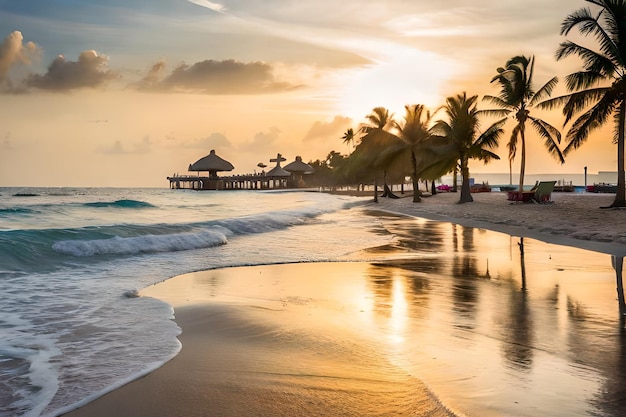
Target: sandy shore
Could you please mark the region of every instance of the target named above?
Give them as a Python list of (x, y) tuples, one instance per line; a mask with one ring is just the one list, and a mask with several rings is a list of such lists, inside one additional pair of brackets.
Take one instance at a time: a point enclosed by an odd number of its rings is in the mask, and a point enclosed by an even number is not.
[[(351, 321), (361, 314), (358, 295), (352, 303), (345, 300), (358, 294), (359, 285), (369, 266), (365, 263), (303, 263), (210, 270), (179, 276), (143, 290), (140, 295), (163, 299), (175, 308), (176, 321), (183, 330), (179, 339), (184, 347), (176, 357), (157, 370), (65, 415), (69, 417), (120, 417), (198, 416), (267, 417), (318, 416), (339, 417), (392, 415), (407, 416), (454, 417), (422, 382), (400, 369), (366, 340), (370, 340), (352, 328)], [(341, 303), (330, 302), (330, 292), (335, 292)], [(281, 279), (296, 275), (299, 279)]]
[[(316, 387), (295, 392), (291, 388), (293, 381), (286, 381), (283, 375), (272, 375), (273, 364), (259, 365), (260, 358), (251, 353), (250, 344), (255, 342), (255, 335), (268, 331), (266, 327), (252, 328), (237, 321), (238, 307), (226, 304), (212, 304), (206, 289), (187, 284), (182, 285), (188, 291), (184, 297), (172, 290), (160, 293), (163, 299), (175, 307), (177, 324), (184, 330), (181, 339), (183, 349), (179, 355), (156, 371), (90, 403), (86, 406), (69, 413), (66, 417), (133, 416), (240, 416), (253, 415), (282, 416), (305, 415), (330, 416), (353, 415), (344, 403), (345, 397), (332, 394), (341, 391), (338, 386)], [(620, 255), (626, 254), (626, 210), (602, 210), (598, 207), (612, 203), (613, 195), (553, 193), (553, 204), (522, 204), (509, 202), (503, 193), (474, 193), (475, 202), (468, 204), (455, 204), (459, 194), (443, 193), (425, 199), (419, 204), (412, 203), (411, 198), (390, 199), (380, 198), (378, 204), (371, 203), (369, 208), (498, 231), (517, 236), (526, 236), (549, 242)], [(363, 385), (356, 390), (354, 402), (372, 403), (371, 392), (398, 392), (398, 383), (402, 394), (418, 392), (422, 395), (408, 406), (425, 411), (413, 415), (450, 416), (449, 412), (438, 405), (416, 381), (367, 379), (360, 375), (346, 375), (339, 365), (332, 372), (338, 372), (336, 380), (324, 380), (331, 384), (344, 378), (361, 381)], [(295, 362), (289, 365), (295, 374), (306, 371)], [(257, 306), (256, 314), (266, 308), (271, 312), (272, 306)], [(250, 268), (250, 274), (259, 274), (258, 269)]]
[(466, 226), (482, 228), (506, 233), (511, 235), (535, 238), (546, 242), (571, 246), (625, 256), (626, 252), (626, 210), (618, 209), (602, 209), (598, 207), (610, 205), (614, 199), (614, 194), (576, 193), (552, 193), (552, 202), (548, 204), (514, 203), (507, 200), (505, 193), (473, 193), (474, 202), (465, 204), (456, 204), (459, 198), (458, 193), (440, 193), (431, 197), (424, 198), (421, 203), (413, 203), (410, 197), (397, 199), (379, 198), (379, 203), (371, 206), (383, 210), (436, 220), (452, 222)]

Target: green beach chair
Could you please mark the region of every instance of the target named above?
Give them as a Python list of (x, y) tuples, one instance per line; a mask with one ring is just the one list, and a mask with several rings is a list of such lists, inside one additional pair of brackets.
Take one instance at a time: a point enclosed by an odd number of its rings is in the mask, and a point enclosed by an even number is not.
[(547, 203), (551, 201), (551, 194), (557, 181), (542, 181), (537, 184), (534, 190), (535, 192), (534, 197), (534, 201), (538, 203)]

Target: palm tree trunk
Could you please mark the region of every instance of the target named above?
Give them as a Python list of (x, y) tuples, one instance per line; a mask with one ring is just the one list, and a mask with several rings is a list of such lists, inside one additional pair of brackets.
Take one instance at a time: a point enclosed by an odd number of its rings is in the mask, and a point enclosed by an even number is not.
[(412, 202), (414, 203), (421, 202), (419, 186), (419, 180), (417, 177), (417, 161), (416, 157), (415, 152), (414, 150), (411, 150), (411, 156), (412, 166), (413, 174), (412, 172), (413, 190), (413, 198)]
[(455, 165), (453, 172), (453, 179), (452, 192), (456, 192), (455, 193), (459, 190), (457, 188), (458, 176), (458, 172), (456, 164)]
[(389, 197), (389, 191), (390, 191), (387, 183), (386, 170), (383, 170), (383, 194), (380, 196), (385, 197)]
[(413, 198), (412, 202), (414, 203), (421, 202), (420, 192), (419, 187), (419, 182), (415, 176), (412, 176), (413, 188)]
[(623, 257), (614, 255), (612, 257), (612, 265), (616, 273), (616, 287), (618, 299), (619, 310), (621, 318), (623, 319), (626, 312), (626, 302), (624, 296), (624, 291), (622, 275), (623, 263)]
[(618, 131), (617, 150), (618, 154), (617, 157), (618, 167), (617, 189), (615, 199), (611, 206), (612, 207), (626, 207), (626, 184), (624, 150), (625, 152), (625, 139), (626, 117), (626, 103), (622, 103), (619, 109)]
[(377, 203), (378, 203), (378, 187), (377, 176), (375, 176), (374, 179), (374, 202)]
[(461, 168), (462, 182), (461, 193), (459, 203), (473, 202), (473, 198), (471, 194), (469, 176), (468, 158), (465, 156), (461, 156)]
[(519, 188), (519, 192), (523, 192), (524, 181), (525, 167), (526, 156), (525, 137), (525, 129), (523, 125), (520, 131), (521, 141), (521, 164), (520, 169)]

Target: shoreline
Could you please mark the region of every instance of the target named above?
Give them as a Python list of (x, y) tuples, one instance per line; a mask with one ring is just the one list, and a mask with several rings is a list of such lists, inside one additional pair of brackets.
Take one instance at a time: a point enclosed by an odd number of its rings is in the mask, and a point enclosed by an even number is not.
[[(218, 373), (218, 381), (206, 377), (207, 369), (221, 366), (219, 361), (236, 364), (246, 363), (249, 352), (245, 343), (225, 342), (224, 336), (230, 335), (226, 323), (233, 323), (230, 313), (239, 311), (236, 299), (211, 305), (211, 297), (190, 293), (183, 299), (178, 300), (162, 291), (159, 298), (175, 306), (177, 324), (184, 330), (179, 339), (184, 346), (177, 356), (156, 370), (78, 408), (62, 415), (66, 417), (102, 417), (131, 412), (133, 416), (183, 415), (232, 416), (245, 414), (246, 401), (252, 401), (249, 396), (242, 396), (241, 392), (232, 392), (232, 381), (224, 368)], [(598, 209), (612, 201), (613, 195), (553, 193), (553, 204), (521, 204), (508, 202), (504, 193), (473, 193), (474, 203), (456, 204), (459, 194), (443, 193), (431, 197), (424, 198), (421, 203), (413, 203), (407, 195), (399, 199), (379, 198), (379, 203), (368, 202), (366, 206), (370, 210), (451, 223), (536, 239), (548, 243), (570, 246), (620, 256), (626, 255), (626, 226), (623, 221), (626, 211)], [(258, 404), (259, 399), (269, 405), (278, 393), (273, 392), (270, 396), (264, 387), (256, 386), (254, 404)], [(152, 286), (163, 289), (164, 283), (173, 284), (177, 277)], [(294, 400), (291, 394), (280, 398), (287, 403)], [(217, 335), (206, 331), (207, 327), (220, 329)], [(446, 410), (437, 410), (437, 415), (450, 416)], [(223, 323), (220, 318), (224, 314), (231, 318)], [(262, 305), (262, 309), (272, 309), (277, 306)], [(240, 403), (233, 408), (233, 398)], [(146, 293), (153, 297), (151, 286)], [(251, 267), (251, 270), (258, 271), (260, 267)], [(614, 235), (619, 240), (610, 241)], [(313, 395), (307, 401), (314, 401)]]
[(462, 226), (490, 230), (518, 237), (527, 237), (558, 245), (569, 246), (619, 256), (626, 256), (626, 209), (602, 209), (598, 207), (610, 204), (614, 198), (613, 194), (573, 193), (552, 193), (552, 202), (547, 204), (519, 203), (507, 201), (505, 193), (499, 192), (473, 193), (474, 203), (457, 204), (460, 193), (442, 193), (422, 199), (421, 203), (413, 203), (409, 195), (405, 195), (398, 199), (378, 198), (378, 203), (371, 202), (370, 207), (374, 210), (380, 210), (396, 214), (458, 224)]
[[(371, 335), (360, 334), (349, 325), (355, 314), (356, 305), (338, 307), (325, 299), (325, 293), (343, 279), (352, 283), (360, 281), (370, 264), (366, 262), (319, 262), (310, 268), (308, 263), (280, 264), (223, 268), (180, 275), (142, 290), (140, 295), (163, 300), (174, 307), (176, 321), (183, 330), (179, 338), (182, 348), (178, 355), (154, 371), (63, 415), (67, 417), (109, 417), (114, 415), (140, 417), (171, 416), (271, 417), (312, 416), (338, 417), (392, 415), (428, 415), (434, 417), (456, 417), (423, 382), (395, 365), (371, 345)], [(220, 278), (228, 289), (216, 295), (212, 286)], [(275, 281), (297, 273), (298, 280), (284, 279), (280, 285)], [(276, 293), (276, 284), (281, 290)]]

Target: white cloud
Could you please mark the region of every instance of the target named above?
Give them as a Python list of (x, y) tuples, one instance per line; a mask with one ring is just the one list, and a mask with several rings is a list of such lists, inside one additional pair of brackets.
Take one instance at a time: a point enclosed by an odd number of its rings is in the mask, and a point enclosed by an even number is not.
[(211, 2), (207, 0), (187, 0), (191, 3), (207, 8), (216, 12), (223, 13), (227, 10), (226, 9), (222, 4)]

